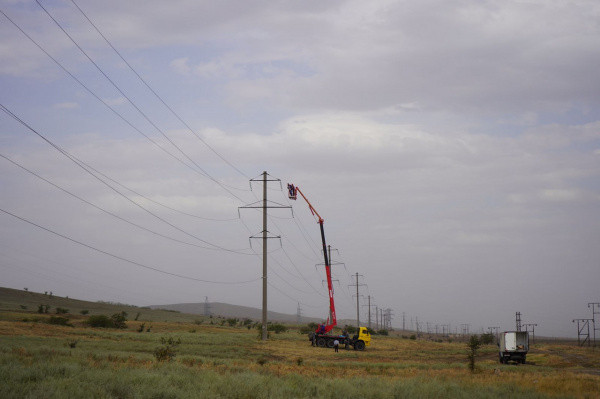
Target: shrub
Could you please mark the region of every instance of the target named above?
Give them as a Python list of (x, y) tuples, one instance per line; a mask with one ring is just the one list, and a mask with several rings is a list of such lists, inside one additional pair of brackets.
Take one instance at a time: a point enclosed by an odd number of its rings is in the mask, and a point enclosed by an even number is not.
[(89, 312), (89, 310), (82, 310), (79, 312), (83, 315), (87, 315)]
[(27, 306), (25, 305), (20, 305), (20, 308), (26, 310), (27, 308)]
[(481, 345), (481, 343), (477, 335), (472, 335), (469, 340), (468, 344), (468, 351), (469, 349), (468, 356), (469, 363), (468, 366), (472, 373), (473, 372), (475, 371), (475, 359), (477, 352)]
[(44, 305), (40, 304), (38, 308), (38, 313), (42, 314), (45, 313), (49, 313), (50, 306), (48, 305)]
[(78, 343), (78, 340), (69, 340), (71, 341), (67, 341), (67, 345), (71, 348), (75, 348)]
[(491, 333), (485, 333), (480, 336), (480, 343), (486, 345), (493, 344), (494, 339), (494, 335)]
[(69, 309), (64, 308), (60, 307), (57, 307), (56, 310), (56, 314), (67, 314), (69, 313)]
[(116, 313), (109, 317), (105, 315), (94, 315), (90, 316), (86, 322), (89, 326), (93, 327), (108, 328), (117, 328), (121, 329), (126, 328), (126, 317), (127, 313), (123, 311), (119, 313)]
[(413, 335), (410, 335), (409, 339), (412, 340), (416, 340), (416, 338), (417, 338), (415, 334), (411, 334)]
[(69, 319), (65, 317), (57, 316), (51, 316), (47, 321), (48, 324), (56, 325), (73, 326), (69, 323)]
[(384, 329), (377, 331), (378, 336), (379, 335), (381, 335), (388, 336), (389, 334), (388, 330)]
[(268, 331), (273, 331), (277, 334), (284, 332), (287, 332), (288, 328), (284, 325), (282, 324), (276, 323), (274, 324), (269, 324), (267, 328)]
[(139, 332), (140, 333), (144, 331), (145, 325), (145, 323), (143, 323), (138, 327), (137, 332)]
[(229, 318), (225, 320), (227, 321), (225, 322), (227, 322), (229, 326), (233, 327), (233, 326), (237, 325), (238, 321), (238, 319), (236, 318)]
[(345, 325), (344, 328), (344, 330), (348, 332), (348, 334), (354, 334), (358, 332), (356, 327), (349, 325)]
[(157, 361), (171, 361), (176, 355), (175, 349), (181, 342), (180, 338), (175, 339), (172, 337), (168, 337), (164, 336), (160, 338), (160, 341), (163, 346), (157, 347), (154, 351), (154, 355)]
[(165, 345), (174, 346), (181, 344), (181, 340), (182, 339), (178, 338), (176, 340), (172, 337), (162, 336), (160, 339), (161, 344)]
[(163, 346), (162, 346), (155, 348), (154, 353), (154, 355), (157, 361), (161, 362), (166, 361), (171, 361), (176, 355), (176, 353), (174, 347), (167, 345)]
[(106, 328), (110, 328), (112, 327), (112, 323), (109, 317), (105, 315), (93, 315), (88, 318), (86, 322), (89, 326), (93, 327)]
[(127, 327), (126, 323), (124, 322), (127, 320), (126, 315), (127, 317), (127, 313), (123, 311), (119, 312), (121, 313), (116, 313), (111, 316), (111, 320), (113, 324), (113, 328), (118, 328), (123, 329)]

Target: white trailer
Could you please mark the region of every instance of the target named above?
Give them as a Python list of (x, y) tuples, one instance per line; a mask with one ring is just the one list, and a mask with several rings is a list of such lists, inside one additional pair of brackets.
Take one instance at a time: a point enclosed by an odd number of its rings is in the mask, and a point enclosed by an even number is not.
[(507, 363), (512, 360), (518, 363), (525, 363), (527, 354), (529, 349), (529, 335), (527, 331), (506, 331), (501, 333), (499, 343), (499, 359), (500, 363)]

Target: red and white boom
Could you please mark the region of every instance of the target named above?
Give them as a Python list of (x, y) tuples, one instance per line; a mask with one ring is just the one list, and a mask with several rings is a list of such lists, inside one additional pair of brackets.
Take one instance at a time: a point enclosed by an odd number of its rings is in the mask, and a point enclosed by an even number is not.
[(337, 324), (333, 292), (331, 273), (331, 267), (328, 255), (323, 225), (324, 219), (319, 214), (299, 188), (294, 186), (293, 184), (288, 184), (289, 198), (295, 200), (297, 197), (296, 192), (302, 196), (307, 203), (312, 214), (318, 218), (318, 222), (320, 226), (320, 230), (322, 241), (324, 259), (326, 272), (329, 296), (331, 320), (329, 324), (325, 326), (325, 333), (331, 331)]

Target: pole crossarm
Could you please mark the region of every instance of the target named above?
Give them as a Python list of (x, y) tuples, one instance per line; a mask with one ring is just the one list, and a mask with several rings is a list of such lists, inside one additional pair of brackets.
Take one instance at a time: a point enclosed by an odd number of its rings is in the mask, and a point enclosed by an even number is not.
[(292, 207), (272, 202), (267, 199), (267, 188), (268, 182), (278, 181), (282, 191), (281, 180), (279, 179), (268, 178), (268, 174), (265, 170), (259, 178), (250, 179), (250, 188), (252, 191), (252, 182), (262, 182), (263, 186), (263, 199), (245, 206), (238, 207), (238, 214), (241, 219), (240, 209), (262, 209), (262, 216), (263, 228), (261, 232), (261, 236), (249, 236), (250, 245), (252, 248), (252, 239), (258, 238), (262, 238), (263, 243), (262, 260), (263, 265), (262, 270), (262, 314), (261, 337), (262, 341), (266, 341), (268, 337), (267, 324), (267, 288), (268, 284), (267, 277), (267, 260), (268, 254), (267, 245), (268, 239), (274, 238), (278, 238), (281, 245), (281, 236), (269, 236), (269, 232), (267, 228), (267, 210), (270, 208), (287, 208), (292, 209)]

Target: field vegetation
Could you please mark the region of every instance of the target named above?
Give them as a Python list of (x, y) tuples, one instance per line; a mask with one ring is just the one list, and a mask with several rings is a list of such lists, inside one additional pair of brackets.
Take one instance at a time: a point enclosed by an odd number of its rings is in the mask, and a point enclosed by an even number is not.
[[(388, 335), (375, 335), (371, 346), (362, 352), (313, 348), (298, 326), (271, 331), (268, 343), (260, 342), (256, 323), (242, 319), (234, 323), (217, 317), (209, 318), (174, 313), (145, 310), (135, 319), (139, 309), (115, 306), (105, 308), (106, 317), (124, 312), (128, 315), (124, 328), (93, 327), (87, 322), (98, 310), (86, 305), (91, 314), (85, 315), (71, 303), (61, 305), (72, 314), (37, 313), (37, 305), (22, 309), (20, 305), (4, 301), (0, 316), (0, 398), (356, 398), (547, 398), (600, 398), (600, 351), (578, 347), (571, 343), (544, 342), (533, 346), (526, 365), (499, 365), (496, 345), (483, 344), (477, 350), (471, 372), (468, 339), (449, 342), (421, 337), (415, 339), (403, 338), (390, 331)], [(67, 324), (49, 324), (51, 317), (67, 318)]]

